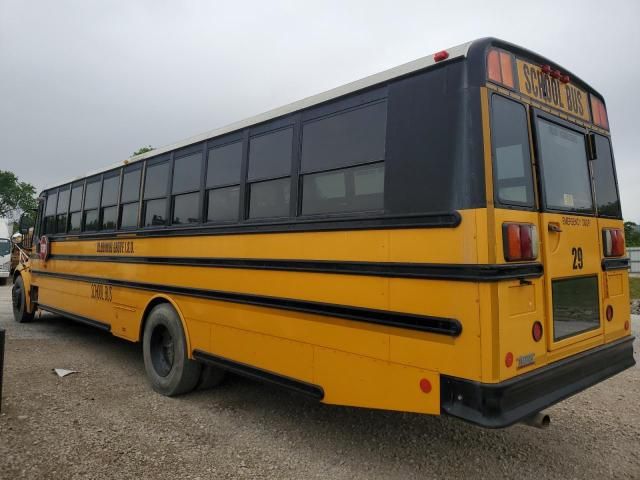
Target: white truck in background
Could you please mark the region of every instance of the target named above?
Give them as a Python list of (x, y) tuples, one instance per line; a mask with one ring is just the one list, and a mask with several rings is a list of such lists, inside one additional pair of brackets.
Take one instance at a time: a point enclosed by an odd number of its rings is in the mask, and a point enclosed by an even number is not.
[(11, 264), (11, 254), (12, 248), (10, 227), (11, 225), (8, 220), (0, 217), (0, 285), (5, 285), (10, 276)]

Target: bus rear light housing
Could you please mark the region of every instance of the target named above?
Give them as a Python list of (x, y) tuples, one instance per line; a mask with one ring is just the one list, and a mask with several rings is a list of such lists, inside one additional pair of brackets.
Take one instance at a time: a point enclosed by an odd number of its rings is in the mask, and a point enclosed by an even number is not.
[(504, 255), (506, 261), (522, 261), (535, 260), (538, 255), (538, 238), (537, 229), (535, 225), (527, 223), (515, 223), (507, 222), (503, 224), (503, 233)]
[(606, 318), (609, 322), (613, 320), (614, 312), (612, 305), (608, 305), (606, 308), (605, 312), (606, 314)]
[(621, 229), (608, 228), (603, 230), (603, 252), (605, 257), (618, 257), (624, 255), (624, 235)]
[(541, 339), (543, 335), (543, 328), (541, 322), (537, 321), (533, 323), (532, 332), (532, 337), (535, 342), (539, 342)]
[(607, 112), (603, 102), (598, 98), (592, 95), (590, 95), (592, 115), (594, 124), (608, 130), (609, 128)]
[(501, 50), (495, 49), (490, 49), (487, 55), (487, 73), (488, 79), (496, 83), (498, 83), (513, 89), (515, 88), (513, 68), (513, 56), (510, 54)]

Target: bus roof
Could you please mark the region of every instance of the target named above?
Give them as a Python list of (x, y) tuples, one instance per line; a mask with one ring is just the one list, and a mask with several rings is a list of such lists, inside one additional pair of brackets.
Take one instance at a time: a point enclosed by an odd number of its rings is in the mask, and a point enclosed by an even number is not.
[[(63, 182), (57, 182), (44, 188), (46, 190), (60, 186), (143, 160), (147, 158), (153, 157), (209, 139), (214, 138), (302, 110), (403, 76), (434, 66), (436, 62), (432, 54), (363, 78), (338, 87), (268, 111), (186, 139), (148, 152), (125, 159), (101, 169), (90, 172), (82, 176), (78, 176)], [(445, 61), (467, 56), (470, 47), (473, 42), (468, 42), (445, 50), (449, 53)]]

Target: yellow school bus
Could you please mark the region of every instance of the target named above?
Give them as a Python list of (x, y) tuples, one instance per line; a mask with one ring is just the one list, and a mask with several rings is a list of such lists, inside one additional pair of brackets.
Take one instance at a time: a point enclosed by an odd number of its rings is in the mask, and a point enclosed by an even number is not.
[(601, 95), (564, 67), (523, 48), (495, 39), (482, 39), (458, 46), (211, 132), (128, 159), (96, 173), (55, 185), (41, 193), (34, 245), (14, 276), (13, 305), (17, 322), (31, 321), (37, 309), (60, 314), (141, 344), (150, 385), (162, 395), (175, 395), (218, 384), (228, 371), (281, 385), (326, 403), (431, 414), (447, 414), (489, 428), (505, 427), (529, 419), (549, 406), (634, 365), (630, 324), (629, 288), (620, 203), (606, 109)]

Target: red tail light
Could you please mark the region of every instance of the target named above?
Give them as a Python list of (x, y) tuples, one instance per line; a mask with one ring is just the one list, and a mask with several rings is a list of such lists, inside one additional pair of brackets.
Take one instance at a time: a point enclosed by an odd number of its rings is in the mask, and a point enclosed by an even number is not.
[(533, 325), (532, 330), (532, 337), (534, 340), (536, 342), (540, 341), (542, 337), (543, 333), (543, 329), (542, 325), (539, 321), (535, 321)]
[(603, 229), (603, 252), (605, 257), (613, 257), (620, 256), (624, 255), (625, 248), (624, 241), (624, 235), (622, 229)]
[(538, 238), (536, 226), (532, 224), (512, 223), (503, 223), (503, 234), (504, 254), (506, 261), (514, 261), (533, 260), (537, 258), (538, 254)]

